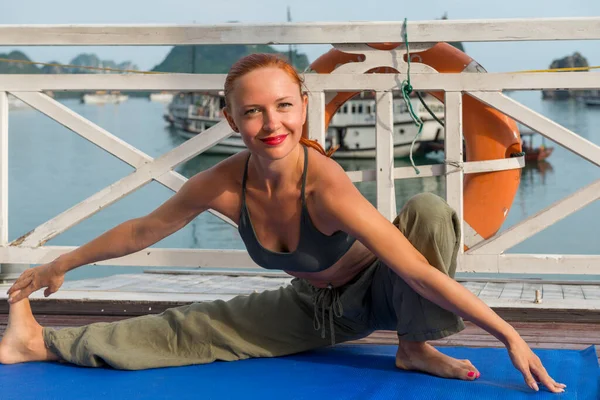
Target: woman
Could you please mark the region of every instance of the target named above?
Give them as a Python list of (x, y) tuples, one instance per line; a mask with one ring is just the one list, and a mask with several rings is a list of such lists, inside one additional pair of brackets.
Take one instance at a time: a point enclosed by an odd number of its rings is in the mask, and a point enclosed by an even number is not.
[[(116, 368), (138, 369), (284, 355), (364, 337), (376, 329), (397, 329), (399, 340), (396, 361), (398, 368), (422, 371), (443, 377), (474, 381), (480, 374), (468, 360), (456, 360), (439, 352), (425, 341), (454, 334), (464, 328), (460, 315), (482, 327), (504, 343), (513, 362), (531, 388), (537, 390), (536, 378), (553, 392), (563, 392), (564, 386), (550, 378), (539, 359), (512, 327), (453, 279), (458, 249), (459, 225), (455, 214), (442, 199), (427, 193), (410, 199), (392, 225), (360, 194), (339, 165), (323, 154), (321, 147), (301, 137), (306, 118), (307, 96), (301, 92), (302, 80), (290, 65), (273, 55), (257, 54), (244, 57), (233, 66), (225, 82), (226, 107), (224, 113), (232, 129), (240, 133), (248, 149), (189, 179), (179, 192), (149, 215), (125, 222), (92, 241), (50, 263), (25, 271), (8, 292), (10, 307), (9, 325), (0, 347), (0, 363), (14, 363), (38, 360), (61, 360), (85, 366), (111, 365)], [(144, 249), (176, 231), (207, 209), (213, 209), (238, 222), (240, 233), (253, 260), (265, 268), (283, 269), (296, 278), (289, 287), (222, 301), (194, 304), (168, 310), (161, 314), (61, 330), (44, 329), (33, 319), (27, 298), (33, 291), (46, 287), (45, 296), (59, 290), (66, 272), (83, 264), (119, 257)]]

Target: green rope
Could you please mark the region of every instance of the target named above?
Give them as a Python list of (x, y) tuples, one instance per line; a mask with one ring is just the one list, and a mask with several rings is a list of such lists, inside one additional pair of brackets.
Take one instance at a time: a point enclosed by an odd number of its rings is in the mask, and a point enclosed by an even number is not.
[(409, 97), (413, 90), (410, 80), (410, 71), (411, 61), (407, 31), (407, 20), (405, 17), (403, 25), (402, 33), (406, 48), (407, 60), (407, 77), (401, 84), (401, 89), (402, 95), (410, 115), (418, 129), (417, 133), (411, 142), (410, 153), (409, 157), (416, 174), (419, 175), (420, 171), (416, 166), (413, 157), (413, 150), (416, 142), (422, 132), (423, 126), (423, 122), (415, 112)]
[(445, 126), (444, 122), (439, 119), (431, 109), (427, 105), (419, 92), (415, 92), (421, 103), (435, 121), (437, 121), (442, 127), (446, 127)]

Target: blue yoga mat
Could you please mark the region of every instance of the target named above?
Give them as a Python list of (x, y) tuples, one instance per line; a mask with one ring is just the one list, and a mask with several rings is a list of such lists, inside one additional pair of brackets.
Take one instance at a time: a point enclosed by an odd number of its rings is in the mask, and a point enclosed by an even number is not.
[(139, 371), (118, 371), (110, 369), (92, 369), (57, 363), (32, 363), (0, 367), (0, 399), (101, 399), (105, 400), (132, 399), (323, 399), (331, 400), (344, 399), (461, 399), (511, 400), (516, 399), (561, 399), (600, 400), (598, 385), (600, 376), (595, 349), (591, 347), (583, 351), (565, 350), (536, 350), (550, 374), (558, 381), (567, 384), (567, 391), (560, 395), (551, 394), (542, 388), (537, 394), (526, 386), (519, 372), (513, 368), (505, 349), (439, 348), (445, 353), (453, 357), (470, 359), (481, 373), (481, 378), (473, 382), (443, 379), (420, 373), (401, 371), (394, 367), (396, 346), (344, 345), (292, 356), (267, 359), (254, 359), (235, 362), (218, 362), (207, 365)]

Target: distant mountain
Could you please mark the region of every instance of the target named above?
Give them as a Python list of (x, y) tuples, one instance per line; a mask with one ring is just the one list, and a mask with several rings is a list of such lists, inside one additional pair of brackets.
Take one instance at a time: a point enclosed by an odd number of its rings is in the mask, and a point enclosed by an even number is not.
[[(46, 66), (42, 66), (41, 71), (42, 74), (62, 74), (69, 73), (66, 68), (62, 67), (58, 65), (54, 65), (50, 66), (51, 65), (44, 65)], [(47, 64), (61, 64), (60, 62), (56, 61), (51, 61)]]
[[(69, 64), (79, 66), (85, 66), (99, 68), (103, 68), (123, 70), (139, 70), (137, 66), (130, 61), (126, 61), (118, 64), (111, 60), (101, 60), (94, 54), (80, 54), (72, 60)], [(65, 68), (66, 73), (80, 74), (85, 73), (100, 73), (104, 74), (109, 73), (116, 73), (111, 71), (94, 70), (83, 68)]]
[[(92, 70), (83, 68), (78, 68), (55, 66), (46, 65), (41, 67), (32, 64), (9, 62), (0, 62), (0, 74), (70, 74), (93, 73), (113, 73), (109, 71)], [(77, 66), (88, 66), (102, 68), (107, 68), (123, 70), (138, 70), (137, 66), (129, 61), (126, 61), (118, 64), (111, 60), (101, 60), (94, 54), (80, 54), (68, 63)], [(30, 62), (31, 61), (22, 51), (14, 51), (8, 54), (0, 53), (0, 58)], [(47, 64), (62, 64), (57, 61), (52, 61)]]
[[(0, 74), (37, 74), (41, 72), (39, 68), (35, 65), (31, 64), (17, 63), (1, 61), (0, 64)], [(30, 62), (31, 61), (23, 52), (19, 51), (13, 51), (10, 53), (0, 53), (0, 58), (13, 60), (17, 60)]]
[[(588, 67), (589, 65), (587, 60), (580, 52), (576, 52), (571, 55), (558, 59), (553, 60), (549, 67), (550, 69), (561, 68)], [(586, 92), (585, 90), (542, 90), (542, 99), (551, 99), (560, 100), (584, 96)]]
[[(279, 52), (269, 45), (196, 45), (194, 46), (175, 46), (161, 63), (156, 66), (153, 71), (161, 72), (184, 73), (227, 73), (232, 65), (240, 58), (253, 53), (269, 53), (280, 54), (288, 58), (288, 52)], [(296, 68), (300, 71), (304, 70), (309, 64), (308, 57), (304, 54), (293, 51), (293, 62)]]

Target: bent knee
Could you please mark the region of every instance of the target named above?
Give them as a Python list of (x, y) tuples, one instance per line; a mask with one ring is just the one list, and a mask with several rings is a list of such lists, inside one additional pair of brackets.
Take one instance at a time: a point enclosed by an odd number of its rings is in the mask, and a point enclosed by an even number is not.
[(409, 199), (400, 212), (394, 223), (397, 227), (403, 231), (417, 228), (422, 234), (434, 234), (441, 230), (447, 230), (449, 227), (455, 233), (457, 229), (457, 216), (453, 209), (449, 206), (445, 200), (435, 194), (426, 192), (418, 194)]
[(454, 212), (444, 199), (432, 193), (426, 192), (415, 195), (410, 199), (409, 199), (402, 209), (400, 214), (408, 214), (409, 217), (418, 218), (420, 223), (425, 223), (434, 221), (445, 220), (450, 221)]

